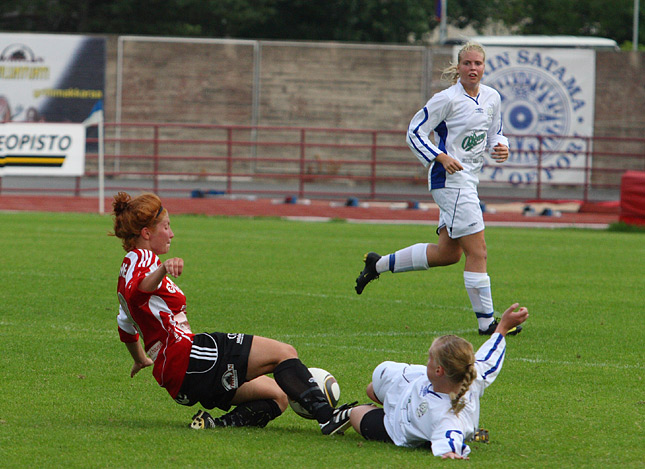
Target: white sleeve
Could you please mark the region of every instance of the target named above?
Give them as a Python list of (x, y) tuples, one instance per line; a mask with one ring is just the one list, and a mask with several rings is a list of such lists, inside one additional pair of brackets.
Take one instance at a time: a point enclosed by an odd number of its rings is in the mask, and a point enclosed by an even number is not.
[(450, 426), (448, 421), (444, 420), (437, 427), (432, 436), (431, 442), (432, 444), (432, 451), (434, 456), (441, 456), (447, 453), (453, 452), (461, 456), (467, 456), (471, 451), (468, 445), (465, 444), (463, 432)]
[(124, 332), (133, 336), (137, 336), (138, 332), (132, 319), (128, 311), (128, 307), (125, 299), (121, 294), (117, 294), (119, 301), (119, 312), (117, 316), (117, 323), (120, 330)]
[(487, 133), (487, 139), (488, 145), (491, 149), (500, 143), (504, 145), (509, 146), (509, 142), (507, 138), (503, 135), (503, 127), (501, 111), (501, 99), (495, 90), (496, 98), (495, 112), (492, 119), (492, 123)]
[(476, 361), (475, 365), (477, 372), (477, 379), (482, 394), (484, 389), (494, 381), (501, 370), (505, 355), (506, 344), (504, 336), (499, 333), (494, 333), (478, 350), (475, 355)]
[(434, 95), (426, 104), (422, 109), (417, 112), (410, 122), (406, 138), (406, 142), (412, 151), (422, 164), (427, 167), (433, 162), (437, 155), (444, 152), (433, 143), (429, 137), (430, 133), (447, 117), (450, 107), (451, 102), (447, 93), (441, 92)]

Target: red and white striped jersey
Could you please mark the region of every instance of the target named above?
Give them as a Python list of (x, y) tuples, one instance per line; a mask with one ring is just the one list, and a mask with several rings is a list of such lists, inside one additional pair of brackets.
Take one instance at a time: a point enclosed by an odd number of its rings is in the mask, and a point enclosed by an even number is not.
[(142, 338), (146, 352), (154, 362), (153, 375), (161, 386), (167, 389), (170, 395), (175, 398), (181, 387), (188, 365), (190, 352), (193, 340), (193, 335), (186, 319), (186, 297), (179, 287), (166, 275), (154, 292), (144, 292), (138, 288), (141, 280), (161, 266), (161, 262), (158, 256), (150, 250), (136, 249), (127, 253), (121, 267), (118, 282), (119, 313), (117, 317), (120, 338), (123, 343), (135, 342)]

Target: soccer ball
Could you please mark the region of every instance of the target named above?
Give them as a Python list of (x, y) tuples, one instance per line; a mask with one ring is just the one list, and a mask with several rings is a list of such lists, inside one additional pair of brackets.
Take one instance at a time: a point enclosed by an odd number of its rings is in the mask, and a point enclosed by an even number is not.
[[(338, 383), (334, 376), (324, 369), (311, 367), (309, 370), (313, 377), (325, 396), (330, 405), (335, 408), (339, 401), (340, 395), (340, 388)], [(298, 403), (290, 399), (289, 400), (289, 404), (295, 413), (302, 417), (309, 419), (313, 419), (314, 417)]]

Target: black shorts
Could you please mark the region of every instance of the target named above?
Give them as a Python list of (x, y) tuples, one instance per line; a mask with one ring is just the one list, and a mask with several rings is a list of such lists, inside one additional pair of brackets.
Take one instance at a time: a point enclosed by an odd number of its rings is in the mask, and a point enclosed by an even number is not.
[(208, 333), (196, 334), (192, 345), (188, 368), (181, 388), (175, 400), (179, 404), (191, 406), (199, 402), (205, 409), (211, 409), (217, 407), (225, 411), (229, 409), (236, 391), (246, 380), (249, 353), (253, 339), (252, 335), (224, 333)]
[(384, 423), (385, 411), (381, 408), (377, 408), (364, 414), (360, 423), (360, 430), (361, 434), (365, 439), (390, 443), (394, 443), (387, 432)]

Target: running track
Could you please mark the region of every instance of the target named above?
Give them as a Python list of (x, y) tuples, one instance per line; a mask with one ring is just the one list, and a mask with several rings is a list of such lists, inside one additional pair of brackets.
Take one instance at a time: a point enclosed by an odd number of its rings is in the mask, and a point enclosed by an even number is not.
[[(227, 216), (266, 217), (279, 217), (292, 219), (315, 220), (343, 219), (350, 222), (363, 223), (408, 223), (437, 224), (438, 212), (437, 208), (422, 209), (394, 208), (382, 203), (363, 204), (357, 207), (348, 207), (342, 203), (332, 203), (328, 201), (312, 201), (308, 204), (290, 203), (269, 199), (248, 200), (244, 199), (233, 200), (225, 198), (163, 198), (163, 205), (172, 214), (197, 214)], [(619, 215), (617, 210), (603, 211), (563, 212), (561, 216), (525, 216), (518, 212), (499, 211), (495, 213), (485, 213), (484, 218), (488, 226), (494, 226), (575, 227), (601, 229), (612, 223), (618, 222)], [(30, 211), (53, 212), (99, 213), (98, 199), (87, 197), (53, 196), (0, 195), (0, 211)], [(105, 199), (105, 210), (109, 213), (111, 209), (111, 199)]]

